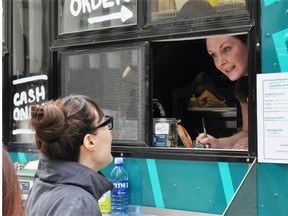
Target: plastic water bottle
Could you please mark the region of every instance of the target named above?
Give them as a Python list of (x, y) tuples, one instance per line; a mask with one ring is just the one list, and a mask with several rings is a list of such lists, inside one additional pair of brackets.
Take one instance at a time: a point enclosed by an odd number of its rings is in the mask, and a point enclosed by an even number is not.
[(115, 166), (111, 172), (110, 178), (114, 185), (114, 189), (112, 190), (111, 197), (111, 215), (116, 216), (120, 215), (122, 216), (126, 216), (129, 214), (127, 213), (128, 207), (128, 196), (129, 198), (128, 189), (128, 174), (126, 170), (123, 166), (123, 158), (115, 158)]

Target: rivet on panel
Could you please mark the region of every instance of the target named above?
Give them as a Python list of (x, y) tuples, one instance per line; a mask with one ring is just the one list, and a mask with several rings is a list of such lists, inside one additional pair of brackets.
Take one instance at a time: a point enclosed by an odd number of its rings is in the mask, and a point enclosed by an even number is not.
[(288, 33), (287, 33), (284, 35), (284, 38), (287, 42), (288, 40)]

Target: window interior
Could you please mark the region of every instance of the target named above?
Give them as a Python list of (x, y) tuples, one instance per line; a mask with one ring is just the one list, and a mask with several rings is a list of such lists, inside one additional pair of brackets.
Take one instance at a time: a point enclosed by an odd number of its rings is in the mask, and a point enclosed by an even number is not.
[[(207, 133), (216, 137), (220, 137), (229, 136), (237, 132), (241, 127), (241, 111), (239, 103), (234, 94), (234, 87), (235, 83), (231, 81), (216, 68), (212, 59), (206, 51), (205, 39), (195, 39), (193, 40), (171, 41), (158, 41), (152, 43), (153, 61), (153, 100), (158, 102), (153, 104), (153, 118), (174, 118), (181, 121), (181, 125), (187, 130), (192, 140), (195, 140), (199, 133), (203, 133), (202, 119), (205, 119)], [(184, 146), (180, 139), (179, 147)], [(158, 107), (160, 102), (161, 108)]]

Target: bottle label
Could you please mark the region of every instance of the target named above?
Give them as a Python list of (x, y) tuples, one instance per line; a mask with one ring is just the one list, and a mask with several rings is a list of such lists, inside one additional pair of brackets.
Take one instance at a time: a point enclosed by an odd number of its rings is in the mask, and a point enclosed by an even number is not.
[(163, 134), (155, 134), (154, 137), (154, 146), (157, 147), (166, 147), (167, 145), (167, 135)]
[(103, 194), (103, 195), (99, 200), (98, 202), (99, 204), (100, 211), (103, 213), (109, 213), (111, 210), (111, 191), (107, 191), (107, 192)]
[(120, 215), (127, 216), (128, 214), (127, 215), (129, 201), (128, 192), (128, 181), (126, 180), (122, 181), (119, 181), (113, 182), (114, 186), (115, 186), (112, 191), (111, 196), (111, 214), (114, 215)]
[(116, 182), (112, 183), (114, 184), (113, 194), (122, 195), (124, 195), (128, 193), (128, 181), (122, 181), (120, 182)]

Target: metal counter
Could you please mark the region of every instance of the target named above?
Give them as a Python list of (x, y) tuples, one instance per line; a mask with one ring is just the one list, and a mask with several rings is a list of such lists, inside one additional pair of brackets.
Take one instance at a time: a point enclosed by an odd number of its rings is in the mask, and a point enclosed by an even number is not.
[[(151, 207), (141, 206), (136, 206), (130, 205), (128, 211), (128, 215), (131, 216), (217, 216), (220, 214), (214, 214), (198, 212), (186, 211), (170, 209), (164, 209)], [(107, 213), (103, 213), (103, 216), (109, 216), (112, 214)]]

